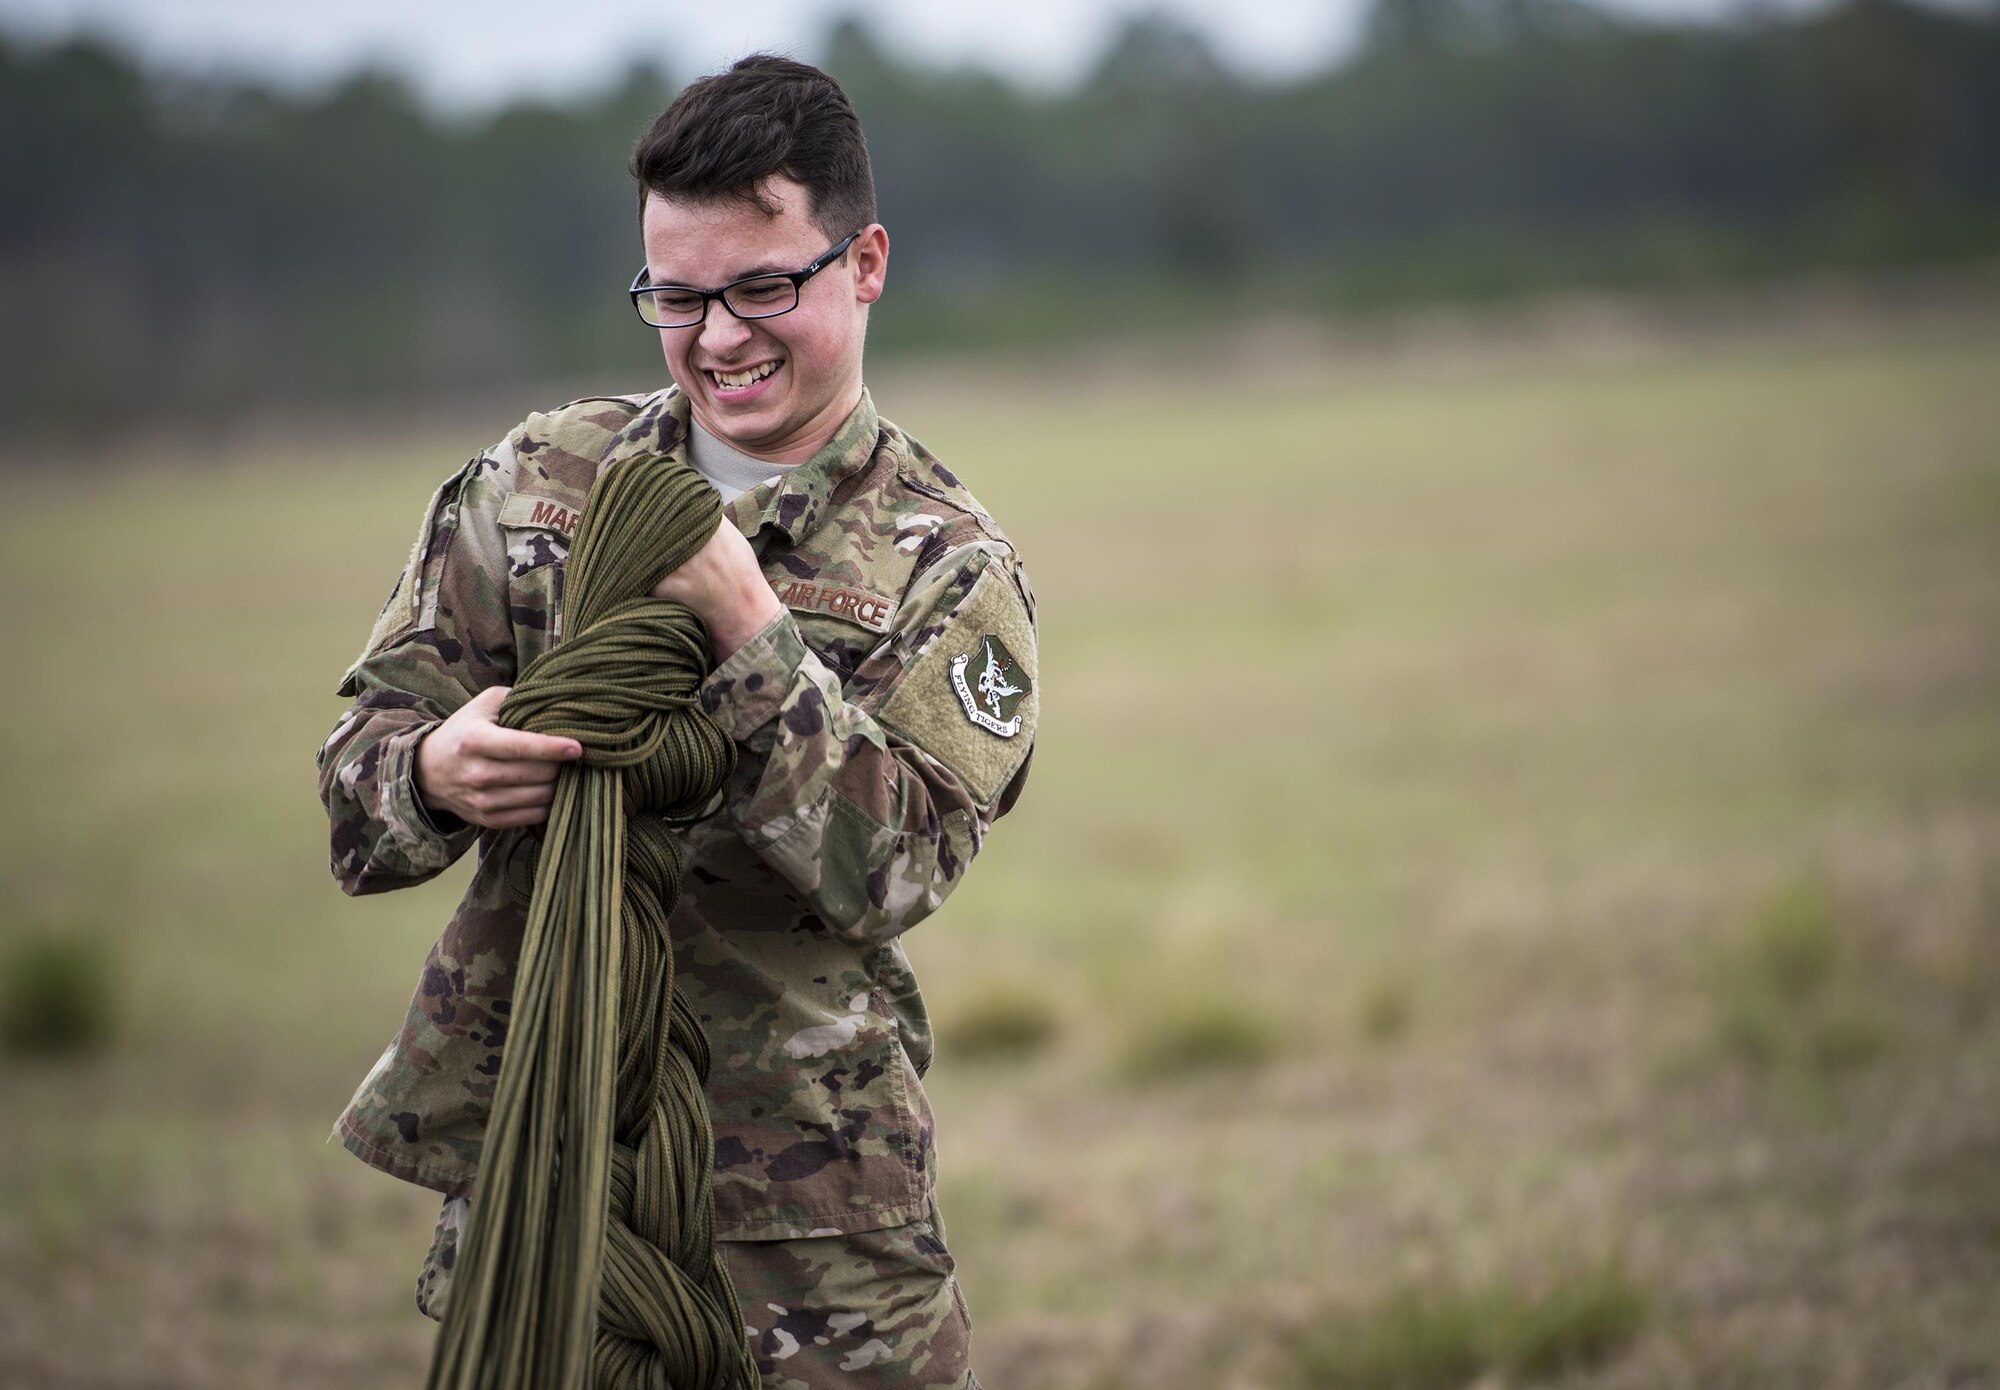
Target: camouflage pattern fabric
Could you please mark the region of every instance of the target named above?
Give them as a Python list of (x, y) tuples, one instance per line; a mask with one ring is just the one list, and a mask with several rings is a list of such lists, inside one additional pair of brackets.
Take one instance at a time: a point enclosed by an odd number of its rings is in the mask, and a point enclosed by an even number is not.
[[(723, 1241), (791, 1241), (905, 1226), (925, 1218), (935, 1183), (936, 1139), (921, 1079), (933, 1052), (929, 1016), (899, 937), (944, 902), (1020, 792), (1030, 766), (1039, 704), (1032, 589), (1010, 542), (956, 475), (876, 411), (867, 393), (820, 454), (727, 505), (787, 610), (713, 672), (700, 689), (704, 706), (737, 740), (740, 762), (716, 815), (686, 833), (691, 868), (671, 920), (677, 974), (714, 1050), (707, 1094), (714, 1120), (717, 1235)], [(477, 843), (477, 869), (425, 964), (405, 1021), (340, 1117), (334, 1134), (363, 1161), (451, 1196), (470, 1195), (507, 1029), (513, 977), (539, 846), (539, 832), (433, 823), (416, 796), (411, 773), (421, 738), (482, 688), (504, 683), (553, 642), (569, 542), (596, 472), (634, 451), (685, 456), (686, 400), (673, 388), (646, 396), (590, 398), (530, 418), (439, 486), (365, 649), (338, 687), (352, 701), (319, 753), (319, 790), (331, 821), (331, 871), (350, 895), (424, 883)]]
[[(721, 1248), (746, 1320), (745, 1330), (765, 1390), (829, 1390), (833, 1387), (935, 1387), (939, 1390), (979, 1390), (970, 1366), (970, 1320), (935, 1208), (926, 1218), (909, 1224), (848, 1235), (784, 1241), (730, 1242)], [(448, 1301), (459, 1236), (468, 1214), (466, 1200), (447, 1198), (417, 1282), (417, 1305), (429, 1317), (441, 1321)]]

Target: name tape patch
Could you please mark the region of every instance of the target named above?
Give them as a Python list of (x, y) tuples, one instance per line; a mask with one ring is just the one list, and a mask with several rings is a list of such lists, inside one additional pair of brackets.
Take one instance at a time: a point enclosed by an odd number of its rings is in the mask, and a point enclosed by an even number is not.
[(886, 632), (896, 607), (893, 601), (865, 590), (838, 585), (808, 581), (789, 581), (773, 586), (780, 602), (795, 610), (819, 613), (852, 622), (875, 632)]
[(504, 527), (523, 527), (556, 531), (567, 539), (573, 538), (580, 512), (552, 499), (514, 492), (505, 499), (499, 513), (499, 524)]

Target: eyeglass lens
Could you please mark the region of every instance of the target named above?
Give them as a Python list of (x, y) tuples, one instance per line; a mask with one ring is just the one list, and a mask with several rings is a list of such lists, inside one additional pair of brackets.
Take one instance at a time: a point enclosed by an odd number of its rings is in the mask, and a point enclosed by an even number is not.
[[(740, 282), (726, 288), (721, 296), (729, 310), (743, 318), (767, 317), (790, 311), (797, 303), (798, 289), (790, 279), (779, 275)], [(705, 298), (697, 293), (669, 288), (641, 293), (637, 298), (641, 313), (647, 322), (664, 327), (687, 326), (702, 320)]]

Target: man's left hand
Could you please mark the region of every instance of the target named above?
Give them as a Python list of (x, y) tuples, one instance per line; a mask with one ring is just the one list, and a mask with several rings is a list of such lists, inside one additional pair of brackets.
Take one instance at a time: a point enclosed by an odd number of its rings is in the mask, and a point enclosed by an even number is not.
[(655, 597), (678, 601), (693, 610), (707, 626), (716, 661), (724, 661), (783, 611), (748, 541), (726, 516), (703, 548), (665, 578), (651, 591)]

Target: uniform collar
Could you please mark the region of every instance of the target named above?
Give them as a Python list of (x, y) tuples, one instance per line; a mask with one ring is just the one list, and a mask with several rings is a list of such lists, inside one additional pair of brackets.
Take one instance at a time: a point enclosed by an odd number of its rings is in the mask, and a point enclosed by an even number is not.
[[(744, 493), (725, 506), (725, 514), (753, 541), (766, 525), (776, 528), (794, 546), (816, 527), (835, 488), (874, 457), (881, 422), (865, 385), (856, 405), (825, 445), (809, 460)], [(600, 456), (598, 472), (633, 454), (659, 455), (686, 464), (689, 432), (688, 397), (674, 386), (654, 395)]]

